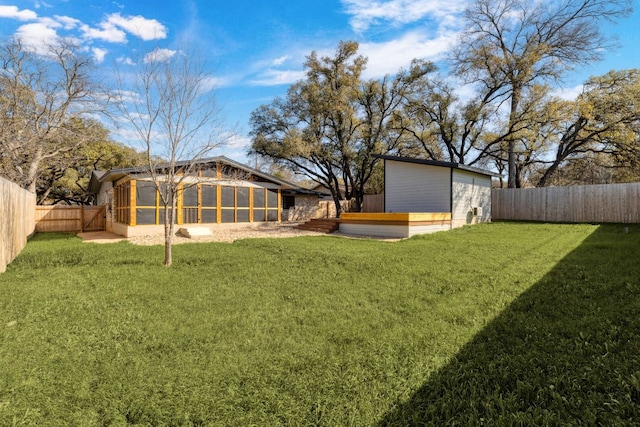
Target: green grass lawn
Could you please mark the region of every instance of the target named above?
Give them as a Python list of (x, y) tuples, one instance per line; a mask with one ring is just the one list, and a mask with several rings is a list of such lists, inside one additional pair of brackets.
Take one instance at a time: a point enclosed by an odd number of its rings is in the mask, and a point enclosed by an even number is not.
[(470, 227), (394, 242), (324, 237), (243, 240), (233, 244), (213, 243), (175, 245), (172, 268), (162, 267), (163, 247), (140, 247), (125, 243), (95, 245), (66, 234), (38, 234), (0, 277), (0, 425), (141, 425), (286, 426), (447, 425), (632, 425), (640, 420), (640, 226), (630, 226), (626, 235), (621, 225), (561, 225), (498, 223)]

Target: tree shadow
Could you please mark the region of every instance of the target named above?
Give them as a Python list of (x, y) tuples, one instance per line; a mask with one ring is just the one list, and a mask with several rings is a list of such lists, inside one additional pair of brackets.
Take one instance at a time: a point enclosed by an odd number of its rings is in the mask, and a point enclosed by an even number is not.
[(431, 425), (435, 426), (514, 425), (639, 425), (640, 414), (640, 226), (606, 225), (600, 227), (538, 282), (524, 293), (460, 350), (443, 368), (431, 375), (407, 402), (398, 402), (377, 425), (385, 426)]
[(75, 233), (71, 232), (36, 232), (27, 240), (30, 242), (48, 242), (52, 241), (75, 240), (81, 240)]

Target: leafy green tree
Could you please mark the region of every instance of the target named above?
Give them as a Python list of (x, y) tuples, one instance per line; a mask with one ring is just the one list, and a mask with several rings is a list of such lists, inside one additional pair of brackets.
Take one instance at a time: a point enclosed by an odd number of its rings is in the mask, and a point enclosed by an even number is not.
[(604, 154), (612, 156), (609, 165), (635, 164), (639, 158), (640, 148), (640, 69), (631, 69), (627, 70), (612, 71), (602, 76), (593, 77), (585, 84), (583, 92), (575, 102), (552, 100), (546, 110), (557, 113), (557, 119), (548, 121), (548, 137), (555, 139), (553, 156), (547, 161), (543, 172), (537, 182), (536, 186), (546, 186), (560, 167), (569, 160), (584, 157), (589, 154)]
[(93, 79), (93, 65), (90, 59), (84, 57), (72, 42), (62, 39), (58, 44), (47, 46), (47, 56), (28, 49), (17, 39), (0, 46), (0, 174), (35, 194), (44, 165), (55, 163), (57, 159), (71, 156), (93, 138), (92, 126), (96, 121), (85, 121), (85, 126), (77, 127), (75, 123), (105, 111), (104, 93)]
[(435, 68), (430, 62), (414, 61), (408, 70), (402, 70), (394, 77), (387, 76), (379, 80), (363, 80), (362, 75), (367, 59), (357, 54), (358, 43), (351, 41), (340, 43), (334, 57), (319, 57), (313, 51), (305, 61), (306, 79), (290, 87), (285, 98), (277, 98), (270, 103), (261, 106), (252, 113), (251, 122), (253, 139), (251, 153), (266, 157), (289, 168), (330, 189), (339, 216), (341, 211), (340, 200), (354, 200), (355, 210), (360, 210), (367, 183), (375, 173), (376, 155), (388, 153), (399, 150), (404, 132), (396, 124), (397, 112), (410, 95), (419, 88), (419, 84)]
[[(630, 159), (627, 157), (621, 157), (607, 153), (586, 153), (584, 154), (577, 154), (569, 158), (558, 167), (555, 173), (548, 178), (545, 185), (552, 186), (587, 185), (635, 182), (640, 182), (640, 163), (638, 158)], [(535, 184), (546, 170), (545, 166), (531, 172), (531, 182)]]
[(89, 192), (88, 184), (93, 170), (109, 170), (109, 169), (144, 165), (145, 158), (143, 154), (136, 151), (132, 148), (110, 140), (108, 131), (98, 123), (87, 126), (94, 131), (94, 138), (81, 146), (76, 151), (63, 153), (64, 155), (43, 163), (37, 187), (38, 204), (54, 204), (58, 203), (77, 204), (92, 204), (95, 196)]
[(542, 2), (535, 0), (475, 0), (465, 12), (465, 23), (467, 27), (453, 53), (453, 66), (458, 75), (475, 84), (480, 93), (495, 96), (498, 103), (508, 104), (508, 119), (499, 137), (506, 142), (509, 187), (516, 187), (516, 147), (519, 124), (524, 121), (522, 103), (531, 87), (537, 83), (559, 80), (565, 72), (578, 66), (598, 60), (611, 44), (599, 27), (603, 21), (613, 21), (630, 13), (631, 0), (561, 0), (550, 2)]
[(430, 80), (425, 80), (420, 89), (411, 95), (398, 114), (396, 124), (403, 130), (405, 142), (403, 150), (413, 156), (468, 165), (483, 166), (492, 155), (500, 149), (501, 140), (498, 136), (487, 139), (488, 131), (492, 119), (497, 119), (496, 108), (492, 103), (495, 94), (482, 94), (466, 101), (461, 101), (454, 87), (440, 76)]

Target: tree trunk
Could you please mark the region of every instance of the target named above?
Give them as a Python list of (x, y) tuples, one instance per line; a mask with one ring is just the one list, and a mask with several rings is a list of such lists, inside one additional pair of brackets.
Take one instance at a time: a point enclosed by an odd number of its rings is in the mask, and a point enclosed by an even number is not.
[(515, 148), (515, 144), (511, 136), (508, 143), (508, 175), (507, 188), (516, 188), (516, 169), (515, 154), (514, 152)]
[[(508, 188), (517, 188), (517, 171), (515, 153), (515, 136), (510, 133), (508, 140)], [(514, 127), (517, 116), (517, 111), (521, 96), (521, 87), (514, 85), (511, 96), (511, 100), (508, 131), (511, 133)]]
[(165, 206), (165, 210), (164, 215), (165, 216), (164, 225), (165, 239), (164, 262), (163, 264), (168, 267), (172, 265), (172, 240), (174, 228), (175, 210), (174, 203), (175, 205), (175, 197), (172, 197), (172, 201), (171, 205)]
[(544, 173), (542, 177), (539, 180), (536, 186), (539, 187), (546, 187), (548, 184), (548, 182), (555, 173), (560, 163), (556, 160)]
[(165, 225), (165, 233), (164, 260), (163, 264), (168, 267), (172, 265), (172, 250), (171, 227), (170, 225)]
[(336, 218), (340, 218), (340, 216), (342, 212), (340, 201), (340, 195), (338, 194), (334, 194), (333, 197), (334, 204), (336, 208)]
[(354, 212), (362, 212), (362, 207), (364, 199), (364, 192), (361, 186), (359, 189), (354, 192), (355, 193), (353, 199), (354, 200), (353, 209)]
[(34, 154), (28, 166), (27, 172), (27, 176), (25, 178), (25, 186), (28, 191), (35, 194), (37, 187), (38, 170), (42, 154), (42, 148), (38, 148)]

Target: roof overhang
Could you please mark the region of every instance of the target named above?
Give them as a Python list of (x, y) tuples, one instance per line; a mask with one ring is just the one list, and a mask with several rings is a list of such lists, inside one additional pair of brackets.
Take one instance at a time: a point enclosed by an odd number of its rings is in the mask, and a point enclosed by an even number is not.
[[(223, 156), (218, 156), (214, 157), (200, 159), (195, 162), (197, 164), (213, 164), (222, 163), (245, 171), (263, 179), (279, 185), (283, 189), (296, 193), (321, 196), (319, 192), (303, 188), (290, 182), (286, 181)], [(148, 173), (149, 167), (130, 167), (128, 168), (112, 169), (106, 172), (93, 170), (90, 182), (89, 189), (92, 194), (98, 193), (102, 182), (116, 181), (122, 178), (133, 174)], [(192, 164), (192, 161), (178, 161), (174, 166), (178, 168)], [(169, 164), (159, 164), (155, 166), (156, 170), (166, 169)]]
[(497, 173), (483, 169), (470, 166), (458, 163), (431, 160), (388, 155), (374, 155), (375, 158), (379, 158), (385, 160), (427, 165), (432, 166), (444, 167), (449, 168), (462, 170), (475, 173), (492, 177), (500, 177)]

